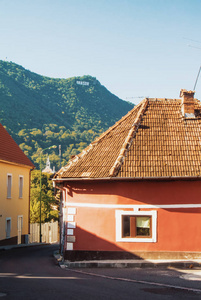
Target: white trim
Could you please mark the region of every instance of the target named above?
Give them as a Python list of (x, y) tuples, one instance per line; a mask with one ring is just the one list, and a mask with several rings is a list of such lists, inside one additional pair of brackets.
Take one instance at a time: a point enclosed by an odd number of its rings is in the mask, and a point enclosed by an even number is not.
[(76, 223), (74, 222), (67, 222), (67, 228), (74, 229), (76, 228)]
[(68, 214), (72, 215), (76, 215), (76, 208), (71, 207), (69, 208), (68, 209)]
[(72, 229), (67, 229), (67, 235), (73, 235), (74, 234), (74, 230)]
[[(20, 217), (22, 220), (21, 226), (23, 227), (23, 215), (18, 215), (18, 221)], [(19, 231), (19, 223), (17, 226), (17, 227)]]
[(103, 204), (85, 203), (74, 203), (66, 202), (66, 205), (69, 207), (74, 206), (78, 207), (97, 208), (111, 208), (116, 209), (127, 208), (137, 210), (142, 208), (151, 209), (158, 209), (156, 208), (168, 209), (173, 208), (171, 209), (180, 208), (201, 208), (201, 204), (176, 204), (154, 205), (146, 205), (148, 204), (142, 205), (131, 205), (121, 204)]
[(20, 244), (21, 244), (22, 240), (21, 238), (22, 236), (23, 222), (23, 215), (18, 215), (17, 222), (17, 228), (18, 232), (17, 237), (17, 243)]
[(74, 215), (68, 215), (67, 217), (67, 221), (70, 222), (74, 222)]
[(66, 250), (68, 251), (72, 251), (73, 249), (73, 243), (69, 242), (67, 242)]
[[(117, 210), (115, 211), (116, 223), (116, 241), (119, 242), (141, 242), (139, 243), (146, 242), (152, 242), (152, 243), (157, 241), (156, 229), (157, 227), (157, 211), (133, 211), (135, 212), (129, 211), (125, 211)], [(141, 238), (122, 238), (122, 217), (123, 215), (127, 215), (146, 216), (151, 216), (152, 218), (152, 236), (151, 238), (147, 237)]]

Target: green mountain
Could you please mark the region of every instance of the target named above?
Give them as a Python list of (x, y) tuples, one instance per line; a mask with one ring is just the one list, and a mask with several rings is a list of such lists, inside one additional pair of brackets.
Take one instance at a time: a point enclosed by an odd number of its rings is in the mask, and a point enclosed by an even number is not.
[[(84, 148), (93, 140), (130, 110), (134, 107), (132, 104), (120, 99), (108, 91), (96, 78), (89, 76), (76, 77), (65, 79), (51, 78), (39, 75), (23, 68), (23, 67), (12, 62), (0, 61), (0, 122), (8, 131), (28, 157), (38, 166), (40, 159), (40, 151), (52, 145), (61, 145), (62, 151), (62, 166), (66, 163), (70, 156), (78, 153)], [(51, 166), (55, 165), (58, 170), (60, 162), (58, 148), (43, 152), (50, 155)], [(47, 156), (43, 155), (43, 161), (45, 161)]]

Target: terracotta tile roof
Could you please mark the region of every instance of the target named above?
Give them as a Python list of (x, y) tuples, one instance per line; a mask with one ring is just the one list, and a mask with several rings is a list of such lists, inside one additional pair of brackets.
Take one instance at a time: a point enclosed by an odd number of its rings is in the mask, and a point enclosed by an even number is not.
[(19, 164), (28, 166), (32, 168), (34, 168), (34, 166), (33, 164), (19, 147), (13, 139), (2, 125), (1, 123), (0, 126), (0, 160), (6, 161)]
[(130, 178), (170, 177), (201, 176), (201, 103), (197, 99), (193, 99), (195, 115), (188, 117), (182, 116), (181, 105), (181, 99), (144, 99), (139, 105), (134, 107), (130, 112), (85, 149), (84, 151), (75, 157), (63, 168), (56, 174), (57, 178), (105, 178), (109, 177)]

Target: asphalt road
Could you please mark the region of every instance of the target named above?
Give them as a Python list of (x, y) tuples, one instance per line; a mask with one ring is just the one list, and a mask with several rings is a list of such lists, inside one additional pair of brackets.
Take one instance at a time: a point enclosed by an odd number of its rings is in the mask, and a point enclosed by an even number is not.
[(53, 299), (88, 299), (125, 299), (147, 299), (151, 300), (166, 299), (178, 299), (182, 296), (182, 299), (201, 299), (201, 270), (196, 270), (198, 275), (193, 276), (189, 274), (189, 270), (183, 270), (159, 268), (139, 269), (130, 268), (124, 269), (77, 269), (70, 270), (61, 268), (57, 265), (53, 256), (53, 252), (58, 249), (58, 245), (45, 245), (8, 250), (0, 252), (0, 299), (10, 299), (21, 300), (26, 299), (30, 300)]

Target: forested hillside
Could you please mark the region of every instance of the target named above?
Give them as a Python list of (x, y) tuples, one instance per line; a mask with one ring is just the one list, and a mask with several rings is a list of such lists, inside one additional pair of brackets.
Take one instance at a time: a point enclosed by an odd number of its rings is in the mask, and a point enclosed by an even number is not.
[[(21, 66), (10, 62), (0, 61), (0, 121), (25, 153), (34, 163), (38, 168), (39, 158), (39, 154), (41, 150), (52, 145), (62, 146), (62, 166), (66, 163), (70, 156), (78, 153), (84, 148), (93, 140), (130, 110), (134, 107), (132, 104), (122, 100), (112, 94), (95, 78), (90, 76), (76, 77), (65, 79), (58, 79), (42, 76), (25, 69)], [(49, 151), (51, 166), (55, 165), (57, 170), (59, 167), (58, 147)], [(44, 154), (44, 160), (46, 159)]]

